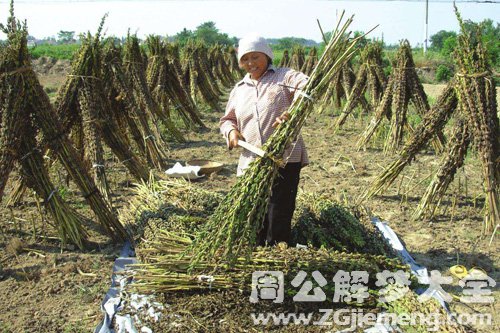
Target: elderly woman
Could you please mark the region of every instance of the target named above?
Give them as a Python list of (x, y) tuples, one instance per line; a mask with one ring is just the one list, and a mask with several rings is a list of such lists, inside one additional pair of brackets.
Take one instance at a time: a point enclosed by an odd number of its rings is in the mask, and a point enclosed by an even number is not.
[[(295, 91), (304, 87), (308, 79), (303, 73), (287, 68), (275, 68), (272, 64), (273, 52), (263, 37), (249, 36), (239, 40), (238, 55), (239, 66), (247, 72), (243, 79), (236, 84), (230, 94), (225, 113), (220, 122), (220, 130), (226, 139), (229, 150), (238, 146), (238, 140), (243, 140), (257, 147), (261, 147), (271, 135), (275, 127), (288, 119), (287, 110), (293, 101)], [(290, 242), (291, 226), (291, 221), (295, 207), (295, 203), (301, 168), (308, 164), (308, 159), (306, 149), (301, 135), (285, 151), (283, 158), (285, 166), (279, 169), (279, 174), (274, 183), (268, 209), (261, 229), (258, 236), (258, 244), (262, 246), (267, 245), (273, 245), (279, 242)], [(243, 149), (239, 159), (237, 175), (241, 175), (256, 156), (249, 151)]]

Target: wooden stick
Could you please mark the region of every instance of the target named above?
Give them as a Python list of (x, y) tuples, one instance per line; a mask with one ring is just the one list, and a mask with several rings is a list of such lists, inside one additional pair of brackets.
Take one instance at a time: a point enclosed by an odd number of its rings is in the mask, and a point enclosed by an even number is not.
[(19, 232), (23, 231), (21, 230), (18, 222), (15, 217), (12, 207), (9, 207), (10, 214), (12, 222), (13, 224), (14, 222), (15, 227), (18, 232)]
[(35, 220), (33, 213), (30, 214), (33, 230), (33, 239), (35, 242), (37, 233), (36, 227)]
[(41, 217), (42, 225), (42, 230), (43, 236), (47, 237), (46, 236), (46, 228), (45, 219), (42, 213), (41, 206), (37, 195), (34, 192), (34, 195), (38, 211)]

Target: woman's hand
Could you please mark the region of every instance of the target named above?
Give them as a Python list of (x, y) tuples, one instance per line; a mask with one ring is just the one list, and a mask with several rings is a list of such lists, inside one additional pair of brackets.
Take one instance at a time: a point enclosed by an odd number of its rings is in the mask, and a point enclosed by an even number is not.
[(232, 130), (231, 130), (228, 136), (229, 150), (231, 150), (236, 147), (238, 147), (238, 140), (244, 140), (244, 138), (238, 130), (234, 129)]
[(272, 125), (273, 128), (277, 127), (280, 123), (281, 124), (289, 119), (289, 112), (284, 112), (281, 116), (277, 117), (275, 121)]

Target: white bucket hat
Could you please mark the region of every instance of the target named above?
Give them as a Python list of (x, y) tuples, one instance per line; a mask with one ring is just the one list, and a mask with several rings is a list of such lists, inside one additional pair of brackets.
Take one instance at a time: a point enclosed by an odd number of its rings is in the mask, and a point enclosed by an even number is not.
[(272, 50), (264, 38), (254, 34), (248, 35), (239, 40), (238, 53), (238, 61), (240, 61), (242, 57), (246, 54), (250, 52), (260, 52), (266, 54), (269, 58), (273, 59), (274, 56)]

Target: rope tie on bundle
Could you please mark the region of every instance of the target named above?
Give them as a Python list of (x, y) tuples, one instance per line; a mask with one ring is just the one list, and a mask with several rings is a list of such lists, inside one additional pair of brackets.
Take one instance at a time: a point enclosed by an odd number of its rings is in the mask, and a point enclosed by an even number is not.
[(44, 202), (45, 205), (47, 205), (58, 190), (57, 188), (53, 189), (52, 191)]
[(264, 157), (269, 158), (269, 159), (280, 167), (284, 167), (286, 164), (283, 160), (282, 158), (278, 158), (266, 152), (264, 156)]
[(460, 77), (475, 78), (480, 78), (485, 77), (491, 74), (490, 73), (489, 71), (484, 71), (482, 72), (470, 74), (466, 73), (457, 73), (456, 75)]
[(0, 74), (0, 78), (3, 78), (8, 76), (17, 74), (25, 72), (32, 70), (32, 67), (30, 66), (24, 66), (19, 68), (18, 68), (12, 71), (3, 73)]
[(284, 87), (292, 89), (298, 92), (299, 94), (300, 95), (311, 101), (315, 101), (314, 100), (312, 96), (307, 94), (300, 88), (286, 85), (278, 83), (278, 85)]
[(69, 74), (66, 76), (71, 77), (72, 77), (84, 79), (94, 79), (100, 81), (101, 81), (101, 78), (100, 78), (93, 76), (76, 75), (72, 74)]
[(34, 153), (32, 152), (38, 151), (36, 152), (40, 152), (42, 151), (38, 148), (34, 148), (20, 158), (20, 160), (24, 160), (28, 157)]

